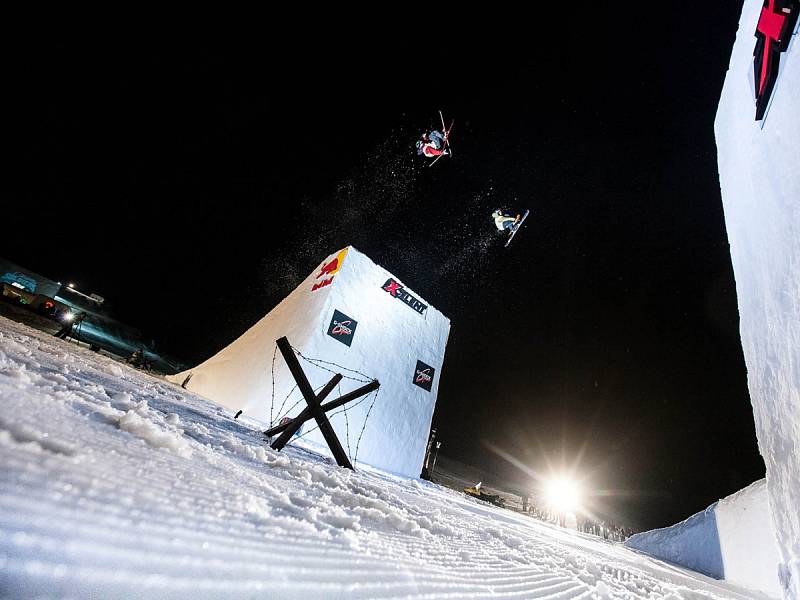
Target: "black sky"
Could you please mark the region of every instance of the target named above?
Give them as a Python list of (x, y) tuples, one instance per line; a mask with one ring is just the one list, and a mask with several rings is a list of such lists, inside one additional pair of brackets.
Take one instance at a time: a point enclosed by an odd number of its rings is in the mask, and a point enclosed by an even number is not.
[[(191, 365), (218, 351), (271, 309), (330, 252), (350, 243), (392, 272), (452, 320), (435, 420), (447, 456), (491, 470), (515, 485), (526, 485), (523, 473), (490, 449), (498, 448), (542, 472), (547, 464), (575, 463), (607, 497), (594, 499), (600, 511), (641, 528), (671, 524), (762, 476), (738, 335), (736, 296), (718, 185), (713, 121), (742, 4), (667, 3), (657, 18), (622, 6), (538, 21), (527, 34), (455, 36), (432, 54), (408, 37), (310, 36), (292, 46), (262, 37), (189, 38), (76, 40), (31, 44), (12, 65), (6, 79), (13, 106), (5, 137), (14, 154), (5, 185), (1, 255), (34, 270), (107, 297), (120, 319), (140, 327)], [(437, 123), (439, 107), (457, 120), (452, 136), (456, 156), (427, 170), (415, 156), (413, 143), (422, 129)], [(502, 203), (533, 211), (511, 248), (503, 249), (488, 214)]]

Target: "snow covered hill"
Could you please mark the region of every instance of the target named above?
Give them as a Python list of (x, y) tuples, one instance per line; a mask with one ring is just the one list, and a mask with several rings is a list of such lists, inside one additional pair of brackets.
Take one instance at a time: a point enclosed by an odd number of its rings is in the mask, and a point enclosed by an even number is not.
[(7, 598), (47, 597), (108, 598), (122, 597), (395, 598), (754, 598), (754, 594), (636, 553), (620, 545), (556, 528), (426, 482), (396, 478), (373, 470), (345, 471), (301, 447), (272, 452), (256, 427), (234, 420), (222, 409), (174, 385), (0, 317), (0, 596)]

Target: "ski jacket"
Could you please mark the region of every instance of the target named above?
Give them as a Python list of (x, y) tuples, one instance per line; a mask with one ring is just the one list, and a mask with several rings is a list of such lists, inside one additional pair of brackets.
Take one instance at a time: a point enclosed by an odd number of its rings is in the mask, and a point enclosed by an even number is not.
[(505, 223), (511, 221), (511, 222), (516, 221), (516, 218), (514, 217), (507, 216), (496, 210), (492, 215), (494, 219), (497, 229), (501, 231), (506, 230)]
[(423, 144), (422, 149), (422, 153), (427, 157), (433, 157), (442, 155), (445, 151), (436, 149), (433, 143), (428, 142)]

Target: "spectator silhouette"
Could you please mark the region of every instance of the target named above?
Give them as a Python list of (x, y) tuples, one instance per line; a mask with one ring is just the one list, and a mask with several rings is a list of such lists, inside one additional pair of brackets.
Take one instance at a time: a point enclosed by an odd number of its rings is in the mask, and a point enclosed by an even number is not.
[(86, 317), (86, 313), (82, 312), (77, 315), (72, 319), (67, 321), (63, 324), (61, 328), (55, 335), (55, 337), (66, 340), (67, 337), (72, 337), (72, 332), (74, 327), (80, 324)]

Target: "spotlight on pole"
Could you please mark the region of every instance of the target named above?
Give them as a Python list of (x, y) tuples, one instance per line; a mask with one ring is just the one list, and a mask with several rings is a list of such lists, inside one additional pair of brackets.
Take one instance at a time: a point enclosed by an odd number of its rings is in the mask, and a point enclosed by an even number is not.
[(435, 470), (436, 460), (438, 456), (438, 452), (443, 442), (437, 441), (435, 443), (435, 448), (431, 469), (431, 474)]

